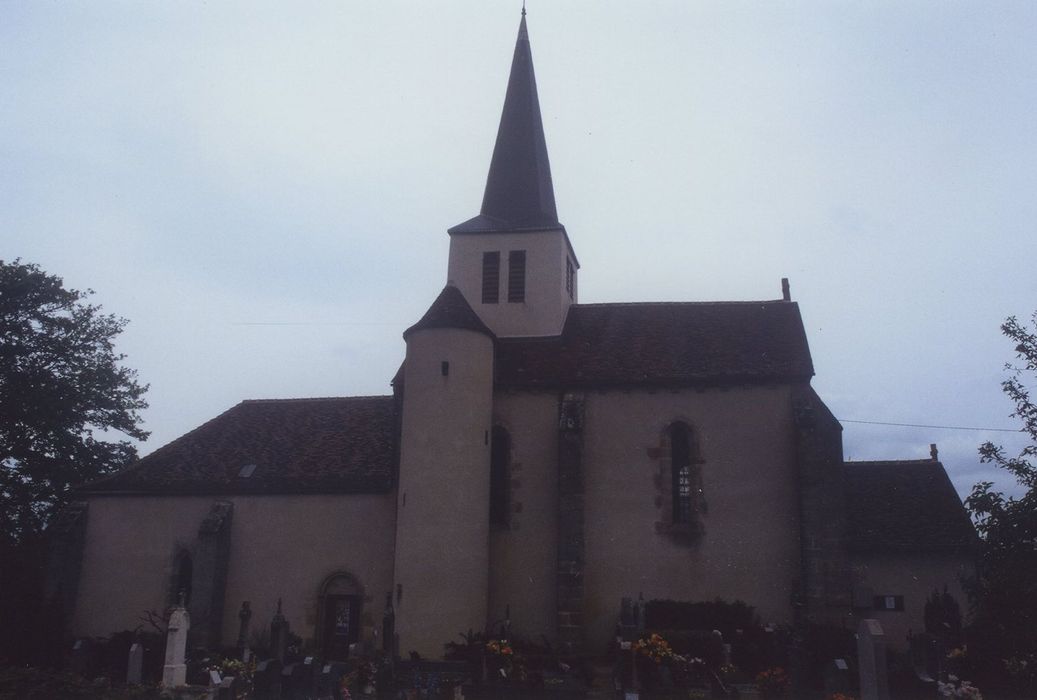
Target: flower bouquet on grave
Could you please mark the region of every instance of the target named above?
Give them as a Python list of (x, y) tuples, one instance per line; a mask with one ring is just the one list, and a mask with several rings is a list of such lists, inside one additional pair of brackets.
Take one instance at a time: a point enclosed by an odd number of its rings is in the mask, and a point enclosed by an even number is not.
[(755, 683), (757, 688), (765, 698), (781, 698), (786, 696), (789, 688), (789, 678), (783, 668), (779, 667), (772, 667), (761, 672), (756, 676)]
[(640, 682), (647, 688), (657, 688), (664, 685), (672, 685), (674, 680), (673, 671), (674, 667), (681, 669), (687, 660), (673, 651), (666, 639), (656, 632), (647, 637), (639, 639), (631, 645), (631, 649), (634, 653), (634, 660)]
[(486, 643), (487, 663), (491, 682), (519, 680), (522, 673), (522, 668), (518, 657), (508, 640), (504, 639), (498, 640), (494, 639)]

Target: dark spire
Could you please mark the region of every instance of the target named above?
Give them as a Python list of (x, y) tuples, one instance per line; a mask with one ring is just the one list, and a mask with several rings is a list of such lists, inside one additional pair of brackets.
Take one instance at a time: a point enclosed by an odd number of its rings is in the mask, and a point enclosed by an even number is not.
[(451, 229), (451, 233), (560, 227), (557, 216), (548, 157), (525, 18), (524, 6), (498, 133), (489, 172), (480, 215)]

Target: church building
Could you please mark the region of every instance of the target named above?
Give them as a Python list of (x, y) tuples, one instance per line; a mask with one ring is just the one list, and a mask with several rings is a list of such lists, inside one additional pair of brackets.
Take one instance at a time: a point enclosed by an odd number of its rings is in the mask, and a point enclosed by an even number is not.
[(945, 585), (961, 601), (960, 575), (969, 570), (973, 529), (934, 450), (931, 460), (845, 464), (839, 423), (811, 387), (813, 366), (799, 307), (784, 281), (776, 298), (762, 301), (580, 304), (580, 263), (571, 238), (558, 218), (524, 11), (480, 213), (450, 229), (446, 284), (421, 318), (403, 332), (405, 359), (385, 396), (244, 401), (112, 476), (84, 486), (51, 528), (57, 554), (50, 596), (65, 610), (73, 636), (101, 636), (136, 627), (146, 610), (161, 613), (185, 592), (195, 645), (234, 644), (242, 602), (249, 601), (258, 621), (270, 619), (279, 604), (293, 631), (324, 658), (343, 657), (353, 642), (378, 642), (387, 599), (392, 604), (399, 651), (437, 659), (461, 631), (492, 629), (507, 617), (515, 634), (593, 653), (605, 649), (617, 623), (621, 598), (746, 601), (767, 623), (790, 624), (798, 620), (854, 626), (858, 617), (878, 617), (898, 645), (910, 629), (921, 631), (925, 595)]

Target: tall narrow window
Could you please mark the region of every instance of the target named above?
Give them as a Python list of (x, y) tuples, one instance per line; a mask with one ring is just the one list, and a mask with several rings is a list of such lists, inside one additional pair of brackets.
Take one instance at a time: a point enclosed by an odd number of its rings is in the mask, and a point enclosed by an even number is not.
[(172, 590), (170, 592), (171, 605), (179, 604), (181, 593), (183, 596), (183, 604), (186, 605), (190, 602), (192, 590), (193, 568), (192, 560), (190, 554), (185, 550), (181, 550), (174, 560), (174, 573)]
[(487, 304), (497, 304), (499, 300), (500, 264), (500, 252), (483, 252), (482, 275), (482, 303)]
[(692, 522), (692, 468), (691, 464), (692, 454), (690, 428), (680, 421), (671, 425), (670, 430), (673, 507), (673, 522), (684, 524)]
[(566, 260), (566, 288), (570, 300), (574, 300), (574, 280), (575, 270), (571, 259), (567, 257)]
[(525, 302), (526, 264), (526, 251), (522, 250), (520, 251), (511, 251), (509, 255), (508, 286), (508, 302)]
[(492, 431), (490, 474), (490, 523), (492, 527), (505, 528), (509, 527), (510, 493), (510, 472), (509, 468), (510, 450), (510, 437), (507, 431), (499, 426), (495, 426)]

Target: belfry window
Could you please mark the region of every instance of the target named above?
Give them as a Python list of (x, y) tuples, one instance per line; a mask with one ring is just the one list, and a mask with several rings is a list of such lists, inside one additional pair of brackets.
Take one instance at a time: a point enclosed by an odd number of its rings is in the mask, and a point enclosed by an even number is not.
[(509, 527), (510, 521), (509, 515), (510, 509), (510, 471), (509, 466), (511, 445), (508, 431), (499, 426), (494, 426), (492, 431), (490, 473), (490, 526), (503, 529)]
[(509, 252), (508, 287), (508, 302), (525, 302), (526, 264), (526, 251), (521, 250)]
[(574, 299), (575, 271), (573, 263), (571, 259), (567, 257), (566, 260), (566, 290), (571, 301)]
[(693, 489), (692, 458), (693, 454), (691, 434), (690, 428), (684, 422), (675, 422), (670, 427), (671, 466), (673, 507), (672, 511), (674, 523), (686, 524), (692, 522), (693, 514)]
[(499, 300), (500, 266), (500, 252), (495, 251), (493, 252), (484, 252), (482, 264), (482, 303), (487, 304), (497, 304)]

